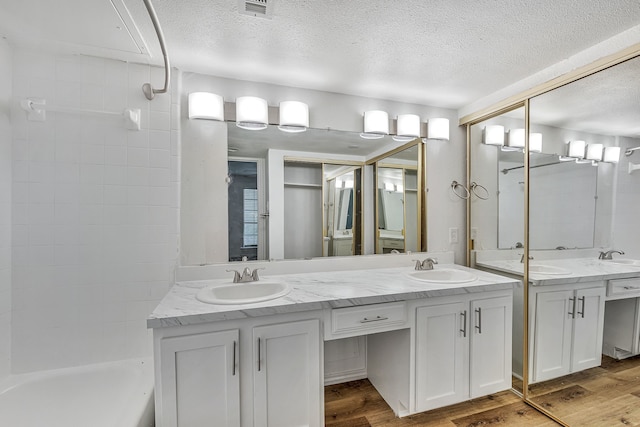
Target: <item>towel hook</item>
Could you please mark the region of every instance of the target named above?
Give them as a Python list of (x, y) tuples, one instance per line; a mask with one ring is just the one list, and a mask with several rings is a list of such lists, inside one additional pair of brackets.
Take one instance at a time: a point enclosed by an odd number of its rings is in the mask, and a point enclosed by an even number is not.
[[(462, 199), (465, 200), (469, 199), (470, 195), (469, 189), (468, 189), (463, 185), (454, 180), (451, 184), (451, 189), (453, 193), (453, 194)], [(462, 188), (465, 192), (461, 195), (459, 191), (456, 191), (458, 187)]]

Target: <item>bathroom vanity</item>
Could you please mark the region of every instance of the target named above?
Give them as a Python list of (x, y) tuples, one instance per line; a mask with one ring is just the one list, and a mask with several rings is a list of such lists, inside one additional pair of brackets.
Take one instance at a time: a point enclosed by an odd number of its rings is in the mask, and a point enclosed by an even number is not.
[[(602, 353), (618, 358), (638, 353), (637, 298), (640, 294), (640, 265), (613, 260), (609, 261), (599, 260), (594, 256), (589, 258), (541, 259), (537, 256), (530, 264), (529, 323), (530, 350), (529, 365), (530, 384), (559, 377), (601, 365)], [(479, 260), (475, 262), (477, 267), (517, 277), (522, 275), (523, 264), (516, 260)], [(514, 367), (522, 363), (522, 352), (514, 351)], [(514, 306), (514, 319), (522, 318), (522, 307)], [(516, 293), (523, 291), (517, 288)]]
[(177, 283), (148, 319), (148, 327), (153, 328), (156, 387), (156, 425), (160, 427), (211, 425), (242, 426), (321, 426), (324, 422), (324, 342), (366, 336), (366, 375), (398, 416), (404, 416), (511, 388), (511, 337), (513, 288), (516, 280), (451, 264), (435, 265), (436, 275), (427, 274), (427, 281), (410, 276), (415, 271), (408, 257), (399, 258), (401, 267), (272, 275), (266, 269), (260, 281), (286, 284), (290, 293), (280, 298), (251, 304), (235, 305), (205, 304), (195, 298), (202, 288), (228, 284), (229, 279), (186, 281)]

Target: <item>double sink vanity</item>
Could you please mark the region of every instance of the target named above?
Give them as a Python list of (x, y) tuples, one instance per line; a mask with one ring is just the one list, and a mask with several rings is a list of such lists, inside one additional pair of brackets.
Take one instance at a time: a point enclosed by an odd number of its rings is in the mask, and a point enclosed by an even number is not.
[(415, 270), (415, 258), (425, 259), (429, 254), (365, 256), (355, 258), (251, 263), (251, 269), (240, 273), (260, 275), (259, 281), (232, 284), (233, 275), (224, 271), (225, 266), (193, 267), (178, 273), (178, 281), (148, 319), (148, 327), (153, 328), (156, 387), (156, 425), (160, 427), (211, 425), (242, 426), (320, 426), (324, 424), (324, 350), (326, 342), (366, 337), (366, 376), (398, 416), (405, 416), (511, 388), (512, 318), (513, 289), (518, 280), (456, 265), (451, 253), (436, 254), (439, 263), (426, 270)]

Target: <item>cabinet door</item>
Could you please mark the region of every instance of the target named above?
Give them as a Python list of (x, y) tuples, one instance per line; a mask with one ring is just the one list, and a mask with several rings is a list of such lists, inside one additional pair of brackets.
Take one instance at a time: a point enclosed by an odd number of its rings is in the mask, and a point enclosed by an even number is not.
[(537, 382), (557, 377), (570, 373), (571, 365), (572, 326), (573, 320), (572, 315), (574, 308), (574, 291), (555, 291), (551, 292), (538, 292), (536, 298), (533, 345), (531, 349), (533, 353), (532, 362), (533, 370), (532, 381)]
[(469, 357), (468, 337), (470, 333), (468, 320), (469, 316), (468, 303), (452, 303), (447, 304), (417, 308), (416, 320), (416, 411), (423, 411), (459, 402), (467, 399), (469, 395), (468, 357)]
[(499, 297), (480, 300), (471, 301), (470, 348), (470, 398), (486, 395), (511, 388), (512, 384), (512, 371), (511, 367), (512, 357), (512, 297)]
[(156, 384), (157, 392), (161, 395), (159, 402), (161, 406), (156, 422), (157, 427), (193, 427), (217, 425), (231, 427), (240, 426), (240, 407), (238, 357), (238, 330), (226, 331), (161, 339), (160, 384)]
[(286, 427), (301, 426), (321, 426), (323, 422), (323, 411), (324, 401), (322, 377), (320, 328), (318, 319), (256, 327), (253, 329), (254, 349), (254, 426)]
[(604, 318), (604, 310), (605, 288), (601, 288), (590, 288), (576, 291), (576, 311), (574, 323), (572, 359), (571, 370), (574, 372), (601, 365)]

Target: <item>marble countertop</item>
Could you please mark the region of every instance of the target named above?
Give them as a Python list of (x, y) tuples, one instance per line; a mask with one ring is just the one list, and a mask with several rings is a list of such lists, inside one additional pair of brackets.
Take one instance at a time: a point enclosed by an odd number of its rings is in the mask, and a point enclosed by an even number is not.
[(220, 305), (203, 303), (196, 299), (197, 292), (202, 288), (210, 285), (231, 283), (229, 279), (177, 282), (147, 319), (147, 327), (157, 328), (197, 324), (219, 321), (258, 317), (268, 315), (334, 308), (464, 294), (494, 290), (512, 289), (519, 281), (506, 277), (453, 264), (438, 264), (435, 269), (449, 268), (470, 271), (478, 277), (476, 281), (458, 284), (447, 284), (427, 283), (410, 278), (408, 274), (414, 272), (413, 267), (404, 267), (278, 275), (269, 275), (267, 271), (261, 273), (261, 280), (284, 282), (292, 288), (289, 294), (283, 297), (258, 303), (237, 305)]
[[(536, 261), (535, 259), (530, 262), (531, 265), (546, 265), (565, 269), (570, 272), (566, 274), (554, 274), (530, 273), (529, 278), (530, 283), (535, 286), (540, 286), (579, 283), (617, 279), (640, 277), (640, 265), (633, 265), (619, 264), (604, 260), (600, 260), (593, 258), (574, 258), (572, 259), (553, 259)], [(516, 260), (488, 260), (475, 263), (479, 267), (486, 268), (500, 272), (518, 276), (522, 276), (523, 272), (523, 264)]]

